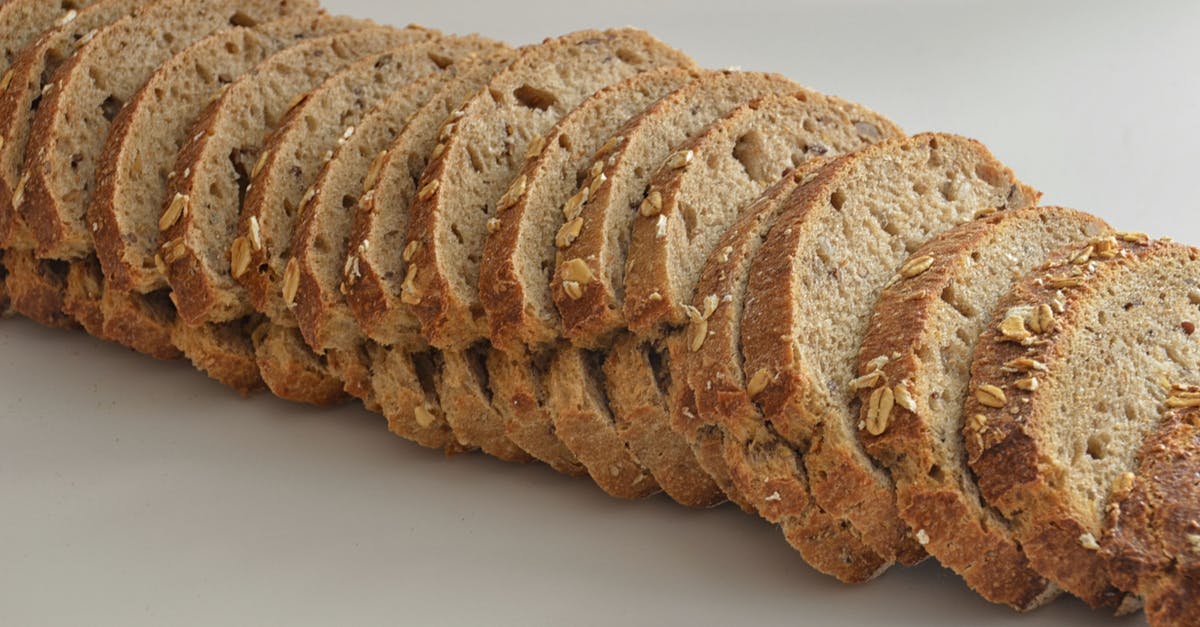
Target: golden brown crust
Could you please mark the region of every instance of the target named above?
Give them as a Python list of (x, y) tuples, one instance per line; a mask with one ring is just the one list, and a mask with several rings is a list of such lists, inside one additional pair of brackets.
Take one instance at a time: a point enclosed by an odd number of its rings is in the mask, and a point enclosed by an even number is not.
[(535, 357), (514, 357), (498, 350), (490, 350), (487, 359), (487, 369), (489, 376), (489, 386), (495, 397), (494, 404), (506, 424), (505, 434), (522, 449), (559, 472), (572, 476), (586, 475), (586, 470), (576, 457), (556, 435), (552, 416), (546, 405), (546, 392), (544, 382), (546, 366), (535, 363)]
[[(996, 308), (998, 313), (977, 346), (972, 365), (972, 381), (963, 414), (968, 417), (963, 433), (970, 463), (986, 501), (1009, 517), (1031, 563), (1038, 571), (1094, 607), (1120, 609), (1125, 602), (1125, 595), (1111, 584), (1095, 542), (1098, 529), (1090, 529), (1070, 503), (1061, 485), (1063, 469), (1053, 463), (1053, 453), (1043, 453), (1040, 432), (1043, 423), (1055, 410), (1040, 402), (1064, 356), (1064, 350), (1091, 300), (1099, 295), (1094, 285), (1152, 255), (1177, 255), (1181, 258), (1200, 259), (1200, 251), (1168, 243), (1118, 236), (1123, 239), (1106, 238), (1103, 245), (1108, 254), (1087, 256), (1082, 265), (1071, 261), (1079, 256), (1081, 246), (1072, 246), (1051, 256), (1051, 260), (1020, 280)], [(1013, 307), (1046, 305), (1051, 314), (1027, 342), (1011, 341), (998, 329)], [(1042, 385), (1018, 387), (1017, 382), (1030, 376), (1029, 370), (1011, 365), (1018, 359), (1028, 359), (1045, 367)]]
[(3, 252), (3, 263), (8, 274), (3, 278), (12, 311), (46, 326), (72, 329), (78, 327), (76, 321), (64, 311), (65, 304), (68, 263), (36, 259), (32, 250), (10, 248)]
[(606, 398), (601, 355), (586, 352), (571, 346), (561, 346), (552, 357), (547, 378), (548, 402), (557, 435), (585, 467), (595, 483), (609, 495), (624, 499), (641, 499), (661, 490), (651, 473), (637, 461), (619, 435)]
[(264, 384), (255, 356), (254, 346), (250, 340), (250, 332), (258, 323), (250, 319), (218, 324), (208, 323), (191, 327), (178, 320), (172, 330), (171, 341), (195, 367), (217, 381), (245, 396), (263, 388)]
[(467, 448), (477, 448), (503, 461), (522, 463), (533, 461), (532, 457), (508, 437), (504, 415), (496, 408), (490, 387), (487, 367), (488, 355), (493, 350), (485, 344), (479, 344), (465, 351), (443, 351), (441, 376), (438, 380), (438, 394), (445, 419), (452, 429), (458, 442)]
[(1144, 598), (1146, 615), (1152, 627), (1193, 625), (1200, 624), (1200, 486), (1195, 479), (1200, 473), (1200, 408), (1190, 407), (1169, 412), (1157, 430), (1142, 443), (1137, 470), (1113, 491), (1107, 512), (1106, 531), (1100, 550), (1107, 562), (1109, 576), (1117, 586)]
[(295, 328), (288, 328), (262, 321), (252, 334), (256, 361), (263, 380), (271, 392), (282, 399), (319, 406), (333, 405), (345, 401), (346, 395), (342, 381), (330, 375), (325, 361), (310, 352)]
[[(1028, 610), (1055, 597), (1055, 587), (1032, 568), (1004, 520), (983, 506), (973, 490), (968, 493), (958, 481), (972, 481), (961, 460), (945, 457), (937, 443), (936, 427), (920, 413), (925, 393), (937, 393), (938, 383), (929, 380), (927, 351), (935, 350), (940, 337), (954, 331), (934, 326), (945, 324), (934, 320), (943, 304), (967, 297), (946, 295), (978, 281), (1003, 280), (1043, 260), (1034, 245), (1010, 247), (1027, 253), (1025, 258), (1010, 257), (1001, 277), (989, 278), (974, 260), (979, 254), (1003, 247), (1023, 234), (1061, 227), (1060, 245), (1074, 238), (1098, 235), (1110, 230), (1100, 219), (1072, 210), (1039, 207), (1002, 212), (970, 222), (932, 238), (909, 257), (934, 259), (928, 270), (885, 289), (875, 307), (874, 320), (860, 350), (857, 372), (865, 376), (880, 372), (878, 383), (859, 389), (861, 425), (867, 425), (870, 396), (878, 386), (900, 383), (917, 399), (912, 407), (894, 407), (880, 434), (860, 428), (859, 437), (868, 453), (890, 470), (895, 481), (901, 516), (913, 529), (924, 530), (925, 548), (945, 566), (958, 572), (971, 587), (992, 602), (1007, 604), (1019, 610)], [(869, 362), (880, 356), (893, 356), (877, 368)], [(958, 303), (958, 307), (980, 308), (981, 302)], [(957, 396), (945, 400), (958, 404)]]
[(676, 337), (669, 348), (646, 345), (628, 333), (619, 337), (609, 351), (603, 367), (606, 381), (609, 401), (619, 436), (636, 459), (647, 468), (664, 491), (677, 502), (687, 507), (710, 507), (724, 501), (725, 497), (714, 481), (700, 466), (687, 442), (669, 427), (667, 396), (670, 386), (668, 361), (686, 348), (682, 345), (683, 339)]

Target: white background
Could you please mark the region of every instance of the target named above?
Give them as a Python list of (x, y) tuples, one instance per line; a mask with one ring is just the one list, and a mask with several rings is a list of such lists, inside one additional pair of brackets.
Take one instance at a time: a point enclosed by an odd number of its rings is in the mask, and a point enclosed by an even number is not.
[[(261, 397), (243, 400), (179, 363), (160, 364), (84, 337), (9, 319), (0, 323), (0, 625), (381, 625), (385, 624), (644, 625), (1009, 625), (1141, 624), (1142, 618), (1112, 620), (1067, 599), (1025, 617), (987, 604), (933, 563), (893, 571), (867, 586), (845, 587), (808, 569), (774, 529), (727, 506), (704, 512), (685, 511), (660, 497), (636, 504), (612, 500), (584, 481), (560, 477), (542, 467), (505, 465), (473, 454), (449, 459), (388, 436), (381, 419), (354, 406), (318, 411)], [(417, 22), (451, 32), (478, 32), (519, 44), (584, 27), (641, 26), (693, 55), (703, 65), (783, 72), (809, 86), (871, 105), (911, 131), (947, 130), (980, 138), (1051, 202), (1091, 210), (1117, 225), (1198, 244), (1194, 168), (1200, 163), (1199, 4), (1184, 2), (754, 2), (743, 0), (668, 2), (495, 2), (483, 7), (456, 0), (410, 3), (328, 0), (329, 9), (394, 23)]]

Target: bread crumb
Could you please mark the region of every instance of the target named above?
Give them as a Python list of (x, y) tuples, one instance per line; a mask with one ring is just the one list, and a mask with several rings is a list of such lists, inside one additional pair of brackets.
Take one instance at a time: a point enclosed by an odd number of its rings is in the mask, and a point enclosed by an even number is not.
[(765, 501), (772, 502), (777, 502), (782, 500), (781, 494), (777, 490), (765, 498)]
[(1079, 540), (1080, 544), (1086, 549), (1091, 550), (1099, 550), (1100, 547), (1094, 535), (1090, 533), (1084, 533), (1080, 535)]
[(916, 538), (919, 544), (923, 546), (927, 545), (929, 543), (930, 539), (925, 529), (919, 529), (916, 533)]

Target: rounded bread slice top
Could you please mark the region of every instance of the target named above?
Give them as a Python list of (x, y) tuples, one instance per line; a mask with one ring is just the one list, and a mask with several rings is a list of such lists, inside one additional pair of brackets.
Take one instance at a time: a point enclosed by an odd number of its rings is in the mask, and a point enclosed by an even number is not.
[(291, 252), (299, 268), (299, 280), (296, 299), (296, 319), (307, 343), (319, 354), (330, 348), (349, 350), (362, 342), (365, 337), (347, 305), (343, 294), (360, 275), (358, 256), (372, 246), (369, 238), (350, 251), (349, 246), (354, 211), (374, 174), (371, 167), (378, 154), (390, 146), (412, 115), (452, 78), (448, 73), (435, 73), (398, 90), (378, 105), (362, 119), (349, 139), (335, 150), (331, 158), (322, 168), (312, 188), (312, 198), (300, 207)]
[(168, 203), (180, 202), (180, 217), (161, 230), (159, 242), (167, 277), (182, 319), (193, 324), (234, 320), (253, 311), (244, 289), (230, 275), (230, 249), (235, 238), (242, 197), (267, 138), (305, 94), (334, 73), (364, 57), (437, 36), (433, 31), (416, 28), (395, 29), (383, 27), (368, 28), (302, 42), (276, 53), (228, 86), (217, 100), (208, 106), (192, 127), (190, 138), (178, 154), (166, 197)]
[[(788, 200), (786, 214), (778, 220), (752, 262), (741, 328), (744, 370), (757, 393), (754, 397), (781, 448), (801, 451), (815, 500), (833, 515), (849, 519), (879, 553), (906, 564), (918, 561), (925, 555), (913, 533), (899, 518), (891, 479), (869, 459), (857, 441), (857, 398), (849, 384), (855, 377), (855, 360), (876, 299), (891, 277), (912, 274), (924, 268), (902, 266), (911, 251), (935, 234), (967, 221), (980, 211), (1029, 206), (1038, 194), (1022, 184), (978, 142), (950, 135), (927, 134), (882, 142), (832, 161), (812, 182), (796, 190)], [(761, 463), (770, 469), (770, 454)]]
[[(700, 134), (677, 148), (654, 176), (634, 222), (626, 261), (623, 316), (632, 332), (646, 338), (692, 322), (691, 346), (698, 347), (708, 333), (702, 315), (710, 308), (690, 308), (700, 270), (722, 234), (735, 221), (747, 204), (784, 174), (814, 156), (843, 154), (883, 140), (905, 136), (895, 124), (862, 106), (807, 90), (799, 90), (785, 94), (774, 94), (750, 101), (713, 123)], [(719, 300), (723, 293), (706, 295)]]
[(145, 83), (114, 119), (96, 174), (96, 188), (88, 208), (88, 221), (93, 227), (92, 237), (109, 286), (115, 289), (145, 293), (168, 286), (157, 260), (160, 224), (177, 218), (182, 205), (169, 203), (166, 197), (169, 176), (177, 154), (189, 137), (190, 127), (222, 88), (253, 69), (268, 56), (299, 41), (367, 27), (371, 22), (314, 14), (288, 16), (252, 28), (236, 27), (219, 31), (191, 45), (167, 61)]
[(1101, 549), (1111, 578), (1117, 586), (1143, 598), (1146, 618), (1151, 626), (1190, 625), (1200, 624), (1200, 513), (1200, 484), (1196, 481), (1200, 468), (1200, 389), (1191, 389), (1190, 407), (1169, 410), (1163, 420), (1145, 440), (1139, 453), (1136, 469), (1121, 476), (1106, 508), (1106, 527)]
[[(52, 77), (59, 66), (93, 36), (94, 32), (130, 14), (149, 0), (101, 0), (78, 10), (69, 9), (54, 22), (54, 26), (13, 54), (10, 67), (0, 67), (4, 88), (0, 90), (0, 245), (31, 249), (36, 243), (12, 205), (12, 196), (17, 188), (23, 169), (30, 130), (48, 80)], [(4, 32), (7, 37), (20, 36), (20, 29)], [(40, 8), (48, 5), (36, 0)], [(10, 24), (5, 17), (0, 23)], [(7, 55), (0, 66), (7, 64)]]
[(357, 252), (358, 279), (346, 285), (346, 298), (353, 314), (366, 335), (381, 345), (418, 348), (427, 345), (420, 332), (420, 324), (411, 308), (401, 300), (402, 284), (407, 274), (407, 264), (416, 250), (406, 244), (410, 207), (416, 196), (419, 179), (437, 143), (441, 126), (449, 115), (513, 60), (516, 50), (504, 50), (486, 55), (461, 66), (456, 76), (410, 119), (392, 145), (379, 155), (370, 167), (375, 182), (366, 192), (355, 209), (351, 238), (348, 248)]
[[(907, 264), (931, 258), (928, 270), (886, 288), (880, 296), (858, 357), (859, 439), (870, 456), (890, 471), (896, 486), (900, 516), (922, 536), (925, 549), (944, 566), (958, 572), (970, 587), (989, 600), (1026, 611), (1053, 599), (1059, 590), (1031, 567), (1005, 520), (983, 503), (967, 462), (961, 434), (971, 357), (980, 334), (991, 321), (993, 309), (1015, 280), (1042, 263), (1052, 251), (1071, 243), (1091, 239), (1111, 231), (1101, 219), (1074, 210), (1054, 207), (1031, 207), (982, 217), (937, 235), (912, 253)], [(885, 415), (872, 410), (871, 396), (886, 385), (895, 397), (899, 388), (907, 406), (895, 406)]]
[(1166, 241), (1152, 241), (1143, 234), (1117, 234), (1072, 245), (1020, 280), (999, 303), (974, 352), (962, 432), (969, 462), (986, 502), (1006, 516), (1031, 563), (1040, 573), (1093, 606), (1126, 611), (1131, 601), (1110, 582), (1099, 546), (1110, 495), (1125, 473), (1137, 471), (1137, 453), (1161, 421), (1164, 409), (1194, 404), (1194, 385), (1200, 383), (1200, 349), (1194, 331), (1200, 312), (1200, 250)]
[(556, 121), (597, 90), (648, 69), (667, 66), (690, 67), (692, 60), (642, 31), (628, 28), (603, 31), (582, 31), (523, 48), (513, 62), (449, 117), (439, 136), (440, 145), (423, 173), (409, 224), (407, 241), (420, 243), (408, 268), (402, 294), (415, 310), (427, 341), (438, 348), (462, 348), (488, 335), (486, 316), (479, 299), (479, 269), (489, 221), (509, 206), (523, 186), (515, 177), (529, 143), (549, 130)]
[(657, 100), (697, 77), (694, 71), (672, 67), (644, 72), (596, 92), (563, 117), (547, 134), (531, 142), (517, 180), (524, 182), (524, 192), (514, 193), (515, 201), (488, 224), (488, 234), (481, 266), (479, 288), (493, 344), (509, 352), (519, 353), (527, 346), (536, 349), (552, 345), (562, 334), (561, 323), (550, 290), (557, 250), (569, 246), (583, 224), (582, 216), (567, 223), (562, 209), (592, 167), (602, 168), (604, 164), (594, 165), (593, 157), (608, 142), (618, 141), (613, 135), (619, 127)]
[(666, 96), (627, 123), (613, 136), (621, 139), (598, 153), (594, 160), (605, 165), (599, 173), (590, 174), (564, 208), (566, 221), (582, 218), (579, 235), (558, 256), (552, 286), (552, 296), (561, 317), (565, 336), (578, 346), (598, 349), (626, 326), (622, 314), (626, 259), (635, 211), (644, 199), (651, 178), (675, 148), (694, 136), (716, 120), (749, 101), (773, 93), (786, 93), (800, 89), (799, 85), (780, 75), (729, 71), (709, 71)]
[[(293, 310), (299, 284), (299, 267), (290, 253), (296, 218), (301, 207), (316, 193), (312, 188), (323, 165), (332, 159), (334, 151), (355, 135), (358, 123), (368, 111), (397, 90), (428, 75), (449, 72), (459, 60), (496, 48), (499, 44), (477, 36), (447, 36), (424, 42), (409, 44), (361, 60), (328, 78), (288, 112), (286, 120), (272, 135), (255, 166), (239, 217), (238, 236), (231, 251), (233, 276), (246, 287), (254, 307), (281, 325), (296, 326)], [(259, 246), (249, 244), (252, 228), (261, 242)]]
[(233, 26), (260, 23), (286, 15), (314, 11), (318, 6), (310, 0), (160, 0), (100, 30), (57, 71), (41, 104), (30, 134), (21, 203), (14, 202), (37, 241), (39, 256), (74, 260), (94, 251), (85, 212), (95, 185), (94, 176), (112, 120), (160, 65), (192, 43), (216, 31)]

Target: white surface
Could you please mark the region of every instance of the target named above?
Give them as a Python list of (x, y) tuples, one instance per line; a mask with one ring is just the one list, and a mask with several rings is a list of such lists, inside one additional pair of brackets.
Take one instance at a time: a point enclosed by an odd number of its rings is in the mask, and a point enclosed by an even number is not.
[[(472, 455), (448, 459), (388, 436), (380, 419), (356, 407), (316, 411), (263, 397), (243, 401), (181, 364), (160, 364), (84, 337), (13, 320), (0, 323), (0, 625), (376, 625), (389, 624), (640, 625), (725, 624), (1047, 625), (1140, 624), (1141, 618), (1110, 620), (1069, 599), (1024, 617), (987, 604), (934, 564), (895, 570), (868, 586), (845, 587), (808, 569), (774, 529), (729, 507), (704, 512), (685, 511), (660, 497), (636, 504), (609, 499), (585, 481), (559, 477), (542, 467), (515, 467)], [(1200, 92), (1194, 74), (1200, 54), (1200, 6), (1194, 3), (1036, 2), (777, 3), (733, 2), (496, 2), (483, 7), (455, 0), (415, 4), (328, 0), (330, 9), (395, 23), (419, 22), (450, 32), (479, 32), (519, 44), (583, 27), (643, 26), (710, 66), (779, 71), (815, 88), (855, 99), (886, 113), (909, 130), (946, 130), (981, 138), (1024, 179), (1046, 191), (1046, 201), (1094, 211), (1117, 225), (1200, 244), (1192, 190), (1200, 157)]]

